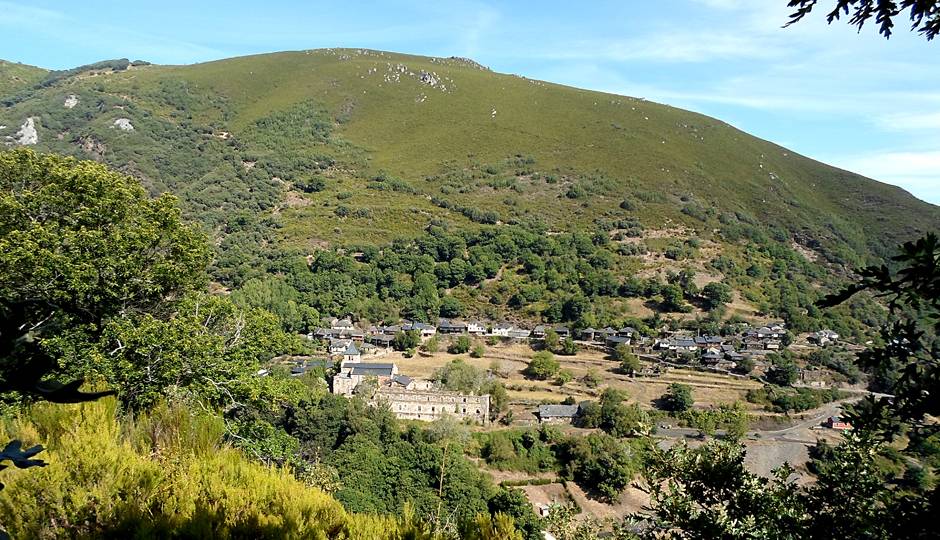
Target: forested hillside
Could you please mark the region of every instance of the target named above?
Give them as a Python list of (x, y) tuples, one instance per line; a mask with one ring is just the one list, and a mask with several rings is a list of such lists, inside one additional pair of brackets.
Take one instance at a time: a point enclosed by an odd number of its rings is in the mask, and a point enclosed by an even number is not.
[[(493, 72), (469, 60), (418, 57), (373, 51), (328, 49), (246, 57), (190, 66), (153, 66), (119, 59), (48, 74), (9, 63), (0, 66), (5, 78), (18, 82), (4, 87), (0, 123), (9, 145), (34, 143), (37, 148), (102, 161), (140, 179), (152, 194), (170, 192), (179, 195), (185, 215), (202, 223), (217, 246), (210, 276), (222, 287), (245, 290), (243, 300), (279, 312), (289, 330), (302, 330), (323, 315), (349, 314), (368, 320), (473, 316), (602, 325), (657, 313), (712, 312), (714, 322), (731, 315), (782, 317), (798, 330), (833, 325), (847, 335), (860, 332), (849, 318), (825, 321), (811, 306), (819, 287), (835, 286), (854, 267), (879, 258), (889, 247), (940, 224), (940, 210), (895, 188), (814, 162), (707, 117), (638, 99), (586, 91)], [(714, 305), (702, 296), (701, 286), (718, 281), (738, 293)], [(878, 318), (877, 310), (860, 306), (853, 319)]]

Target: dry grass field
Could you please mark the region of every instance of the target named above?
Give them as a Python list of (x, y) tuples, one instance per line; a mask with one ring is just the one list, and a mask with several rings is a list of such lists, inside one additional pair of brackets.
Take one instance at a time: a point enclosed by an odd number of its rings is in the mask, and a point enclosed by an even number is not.
[[(691, 385), (697, 406), (706, 406), (743, 400), (747, 390), (760, 387), (760, 383), (745, 378), (680, 369), (671, 369), (657, 377), (630, 377), (618, 372), (618, 363), (602, 351), (584, 347), (574, 356), (555, 355), (562, 369), (572, 372), (573, 380), (561, 387), (553, 381), (530, 380), (521, 373), (535, 352), (528, 343), (516, 342), (486, 346), (483, 358), (473, 358), (466, 354), (456, 355), (442, 351), (434, 353), (419, 353), (411, 358), (404, 358), (401, 353), (393, 352), (381, 360), (398, 363), (400, 373), (419, 378), (431, 378), (436, 370), (455, 359), (459, 358), (483, 371), (498, 365), (516, 413), (531, 410), (540, 402), (560, 402), (570, 395), (578, 401), (596, 399), (604, 388), (611, 387), (626, 391), (631, 399), (645, 408), (653, 408), (653, 402), (665, 392), (669, 384), (676, 382)], [(592, 371), (599, 375), (601, 382), (599, 386), (590, 389), (582, 380), (585, 375)], [(527, 419), (526, 415), (517, 415), (518, 420)], [(756, 414), (762, 412), (755, 408), (751, 411)]]

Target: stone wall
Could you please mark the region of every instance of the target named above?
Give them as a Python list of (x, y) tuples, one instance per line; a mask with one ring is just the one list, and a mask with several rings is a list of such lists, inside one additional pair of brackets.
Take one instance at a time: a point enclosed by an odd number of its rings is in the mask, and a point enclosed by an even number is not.
[(467, 418), (484, 425), (489, 424), (490, 395), (467, 395), (449, 392), (381, 388), (375, 393), (374, 402), (387, 402), (392, 412), (400, 419), (408, 419), (430, 421), (440, 418), (446, 414), (462, 420)]

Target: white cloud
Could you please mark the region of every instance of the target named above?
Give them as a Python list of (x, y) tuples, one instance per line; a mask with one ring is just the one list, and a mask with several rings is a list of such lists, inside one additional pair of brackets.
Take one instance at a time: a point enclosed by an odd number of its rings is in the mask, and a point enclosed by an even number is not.
[(883, 115), (875, 118), (876, 124), (881, 128), (892, 131), (905, 131), (940, 130), (940, 111), (931, 113), (913, 112), (905, 112)]

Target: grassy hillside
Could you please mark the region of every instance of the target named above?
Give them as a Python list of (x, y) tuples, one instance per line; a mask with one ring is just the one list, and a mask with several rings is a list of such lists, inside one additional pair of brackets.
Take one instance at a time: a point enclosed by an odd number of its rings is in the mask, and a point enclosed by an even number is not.
[(36, 84), (46, 75), (47, 71), (37, 67), (0, 60), (0, 96), (13, 94), (30, 87)]
[[(940, 228), (940, 210), (896, 188), (815, 162), (708, 117), (644, 100), (577, 89), (490, 71), (468, 60), (420, 57), (364, 50), (329, 49), (250, 56), (189, 66), (151, 66), (112, 61), (43, 77), (41, 84), (0, 89), (2, 137), (12, 135), (27, 118), (33, 118), (39, 135), (38, 148), (102, 161), (139, 178), (154, 193), (170, 190), (180, 196), (186, 213), (206, 224), (220, 247), (215, 279), (233, 286), (266, 271), (281, 274), (283, 253), (307, 254), (320, 247), (382, 246), (396, 239), (420, 237), (430, 224), (458, 234), (480, 235), (466, 244), (485, 244), (502, 227), (518, 240), (522, 230), (540, 236), (577, 233), (592, 237), (601, 251), (618, 254), (606, 267), (622, 285), (624, 277), (688, 268), (713, 274), (704, 281), (725, 279), (753, 305), (778, 305), (785, 293), (770, 295), (760, 287), (763, 273), (786, 281), (788, 270), (773, 263), (788, 258), (799, 275), (826, 275), (820, 267), (806, 270), (807, 258), (841, 270), (884, 255), (900, 241)], [(463, 294), (463, 303), (501, 305), (521, 288), (519, 280), (471, 281), (470, 291), (449, 291), (457, 280), (439, 279), (439, 294)], [(576, 281), (566, 286), (543, 279), (545, 287), (559, 295), (595, 290), (579, 283), (588, 268), (558, 270)], [(494, 268), (515, 269), (520, 262), (511, 251), (500, 253)], [(612, 307), (613, 313), (644, 312), (625, 304)], [(352, 309), (349, 299), (320, 309)], [(494, 278), (471, 253), (481, 277)], [(587, 259), (591, 252), (578, 247), (576, 257)]]

